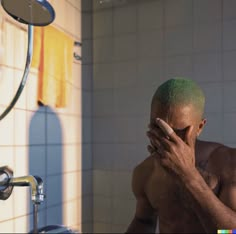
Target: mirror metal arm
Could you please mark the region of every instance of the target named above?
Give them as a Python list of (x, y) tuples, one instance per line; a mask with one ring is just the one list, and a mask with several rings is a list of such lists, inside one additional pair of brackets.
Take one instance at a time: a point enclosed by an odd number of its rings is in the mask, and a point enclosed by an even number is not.
[(22, 92), (27, 80), (28, 74), (29, 72), (32, 59), (33, 49), (33, 26), (29, 24), (28, 27), (28, 42), (27, 55), (25, 67), (24, 73), (20, 84), (16, 93), (14, 97), (9, 105), (5, 110), (0, 116), (0, 120), (2, 120), (10, 111), (14, 106)]

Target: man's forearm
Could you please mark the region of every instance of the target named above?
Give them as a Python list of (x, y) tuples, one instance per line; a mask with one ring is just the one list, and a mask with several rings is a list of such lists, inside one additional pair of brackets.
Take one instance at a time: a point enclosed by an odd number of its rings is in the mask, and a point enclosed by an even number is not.
[(187, 191), (189, 192), (193, 208), (200, 221), (205, 228), (206, 231), (211, 233), (213, 232), (215, 233), (217, 229), (236, 229), (236, 212), (226, 206), (219, 200), (208, 186), (202, 177), (196, 169), (191, 176), (187, 178), (181, 178)]

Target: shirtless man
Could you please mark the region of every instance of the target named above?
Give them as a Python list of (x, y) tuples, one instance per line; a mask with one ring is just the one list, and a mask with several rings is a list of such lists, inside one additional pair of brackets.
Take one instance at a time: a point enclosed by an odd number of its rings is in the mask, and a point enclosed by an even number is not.
[(192, 80), (178, 78), (168, 80), (159, 87), (153, 97), (151, 107), (151, 114), (149, 128), (147, 135), (150, 140), (150, 144), (147, 148), (151, 155), (135, 168), (133, 172), (132, 189), (137, 201), (135, 214), (134, 218), (128, 228), (127, 233), (155, 233), (157, 218), (159, 221), (159, 227), (160, 233), (217, 233), (217, 229), (236, 229), (236, 149), (231, 148), (218, 143), (202, 141), (197, 139), (204, 127), (206, 121), (203, 117), (205, 99), (201, 89)]

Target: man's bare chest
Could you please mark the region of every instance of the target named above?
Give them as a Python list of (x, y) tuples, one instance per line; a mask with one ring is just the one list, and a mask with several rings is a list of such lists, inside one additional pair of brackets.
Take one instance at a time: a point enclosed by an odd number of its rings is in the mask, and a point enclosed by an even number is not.
[[(190, 210), (191, 204), (191, 197), (186, 189), (178, 180), (175, 176), (164, 169), (161, 165), (157, 164), (155, 170), (149, 178), (146, 185), (145, 192), (148, 199), (152, 207), (160, 212), (162, 210), (180, 210), (178, 209)], [(217, 195), (219, 194), (220, 186), (220, 182), (217, 176), (206, 170), (207, 169), (198, 168), (198, 170), (201, 175), (211, 190)]]

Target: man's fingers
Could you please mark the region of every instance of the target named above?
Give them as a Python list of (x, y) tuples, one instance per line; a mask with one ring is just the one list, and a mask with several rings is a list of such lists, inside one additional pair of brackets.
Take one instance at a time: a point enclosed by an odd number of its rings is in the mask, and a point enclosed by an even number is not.
[(173, 141), (175, 142), (179, 139), (177, 139), (178, 137), (175, 133), (173, 129), (163, 120), (159, 118), (157, 118), (156, 121), (158, 125), (166, 136), (167, 136), (167, 138), (172, 140)]
[(172, 128), (164, 121), (161, 119), (157, 118), (157, 123), (164, 133), (168, 136), (169, 136), (174, 132)]

